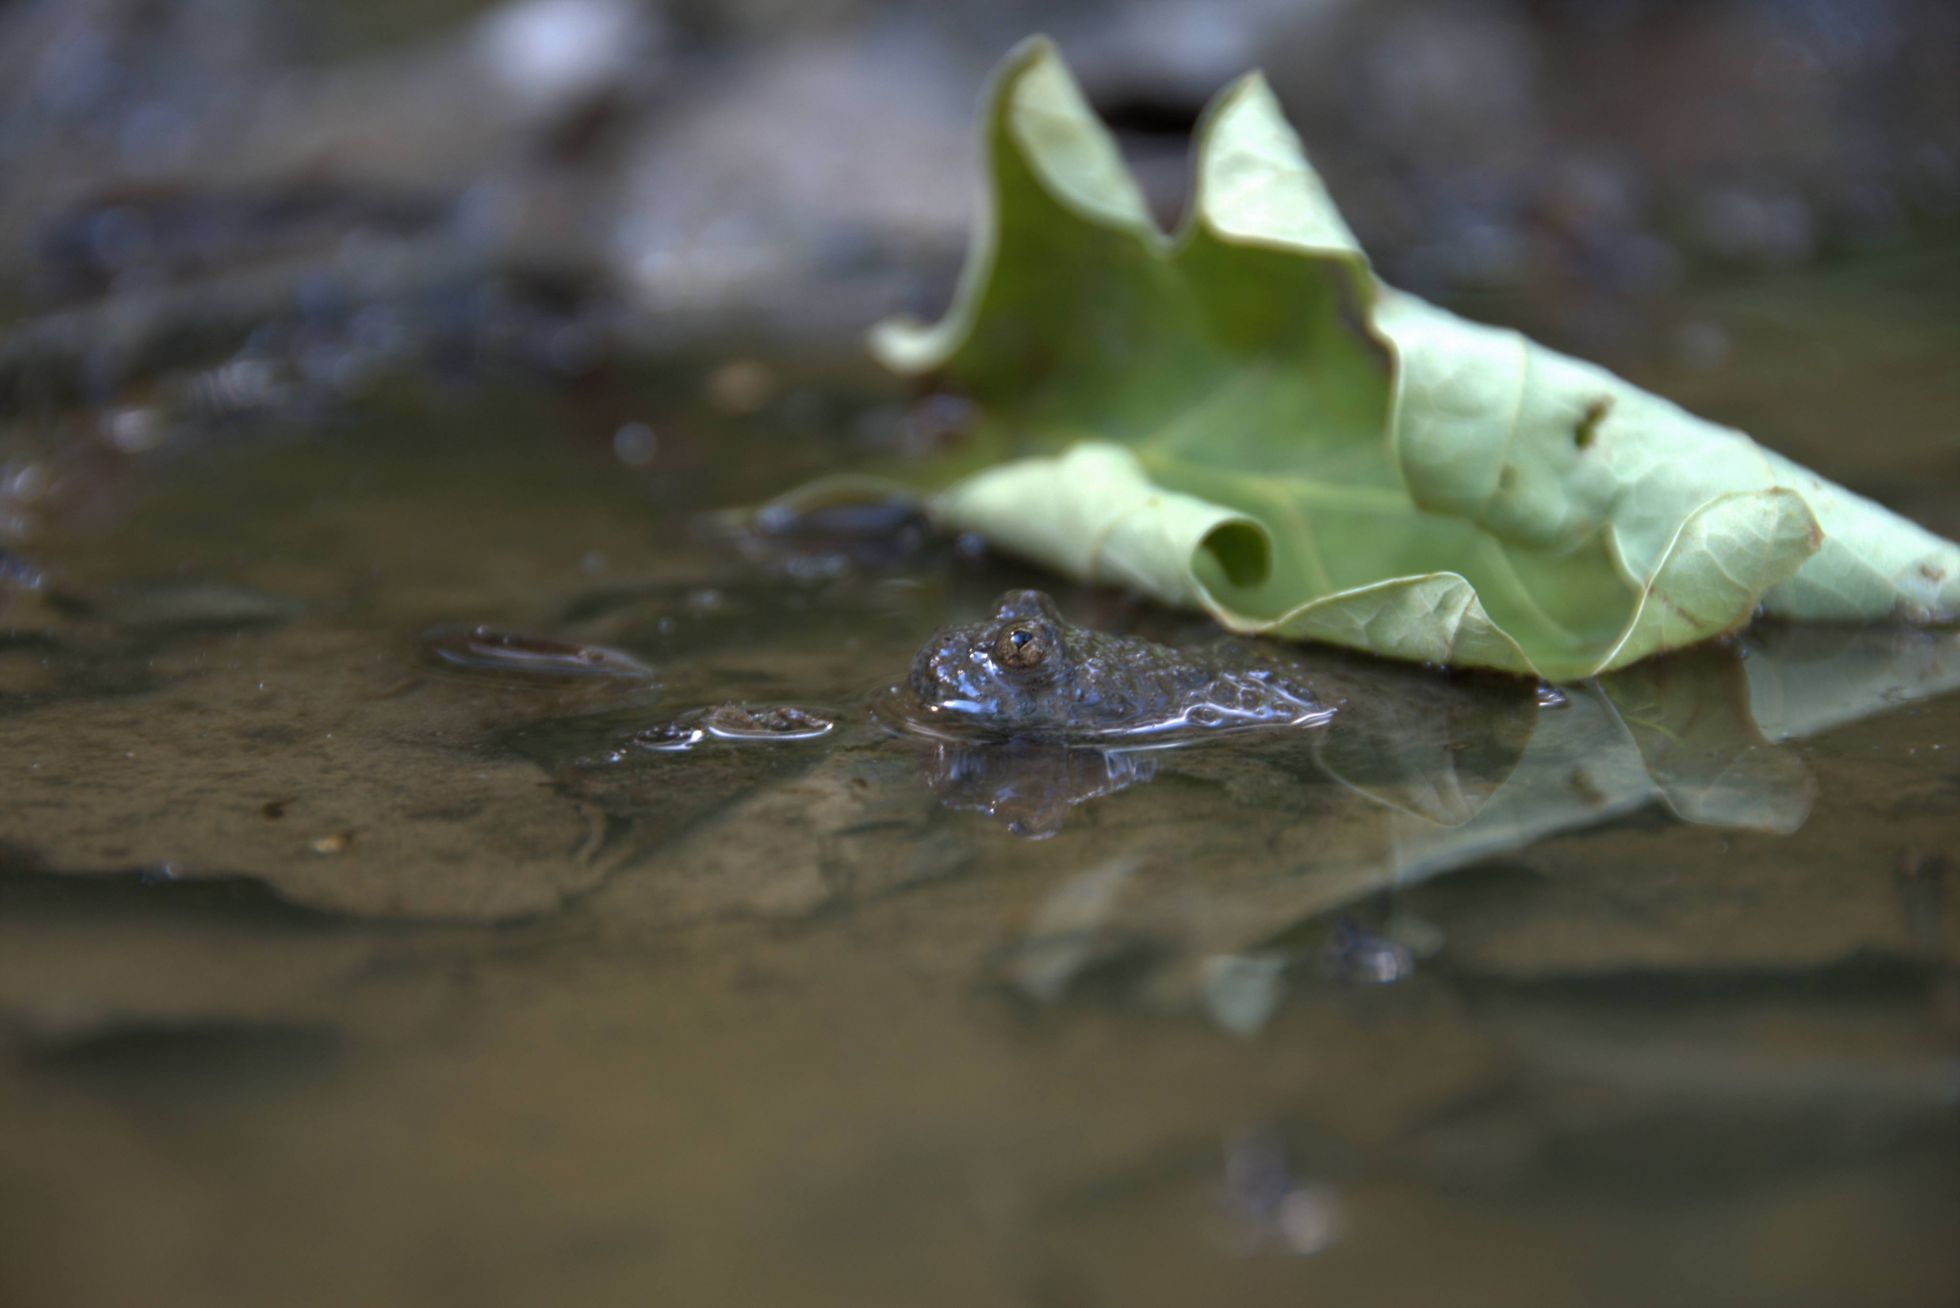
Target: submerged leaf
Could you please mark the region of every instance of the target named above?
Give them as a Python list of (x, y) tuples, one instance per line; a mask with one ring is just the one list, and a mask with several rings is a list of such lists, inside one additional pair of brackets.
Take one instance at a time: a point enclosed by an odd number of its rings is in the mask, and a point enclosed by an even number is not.
[(939, 374), (975, 398), (985, 418), (966, 472), (931, 500), (939, 521), (1079, 578), (1131, 586), (1168, 603), (1205, 610), (1230, 629), (1328, 641), (1391, 656), (1568, 679), (1589, 675), (1737, 628), (1759, 609), (1793, 618), (1950, 620), (1960, 608), (1960, 549), (1726, 429), (1512, 332), (1472, 323), (1379, 284), (1262, 79), (1252, 75), (1220, 96), (1199, 131), (1192, 216), (1174, 238), (1158, 230), (1119, 154), (1048, 43), (1035, 39), (1014, 52), (996, 78), (985, 123), (992, 189), (953, 308), (936, 326), (886, 322), (873, 334), (873, 352), (898, 372)]

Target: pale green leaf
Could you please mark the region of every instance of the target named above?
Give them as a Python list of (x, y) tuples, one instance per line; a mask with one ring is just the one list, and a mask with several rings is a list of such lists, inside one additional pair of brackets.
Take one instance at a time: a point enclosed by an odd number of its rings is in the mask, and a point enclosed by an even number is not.
[(954, 305), (937, 326), (889, 322), (873, 333), (873, 351), (898, 372), (940, 374), (978, 401), (985, 426), (965, 459), (998, 462), (944, 487), (931, 504), (940, 521), (1073, 576), (1131, 586), (1168, 603), (1206, 610), (1231, 629), (1329, 641), (1391, 656), (1571, 679), (1740, 627), (1760, 608), (1795, 618), (1949, 620), (1960, 610), (1960, 549), (1726, 429), (1512, 332), (1472, 323), (1379, 284), (1261, 78), (1245, 78), (1213, 104), (1198, 135), (1193, 212), (1174, 238), (1155, 227), (1132, 178), (1051, 46), (1037, 39), (1016, 50), (996, 76), (984, 125), (991, 191)]

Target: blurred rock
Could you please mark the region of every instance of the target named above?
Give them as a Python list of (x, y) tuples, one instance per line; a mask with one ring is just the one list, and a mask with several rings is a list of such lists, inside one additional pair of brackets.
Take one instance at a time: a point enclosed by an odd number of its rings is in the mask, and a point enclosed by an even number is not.
[(944, 273), (973, 213), (979, 171), (971, 121), (981, 65), (917, 30), (807, 40), (760, 51), (723, 76), (696, 85), (681, 112), (651, 127), (634, 152), (611, 249), (630, 286), (657, 312), (712, 314), (731, 305), (751, 305), (780, 320), (824, 323), (867, 322), (904, 293), (903, 280), (919, 265)]

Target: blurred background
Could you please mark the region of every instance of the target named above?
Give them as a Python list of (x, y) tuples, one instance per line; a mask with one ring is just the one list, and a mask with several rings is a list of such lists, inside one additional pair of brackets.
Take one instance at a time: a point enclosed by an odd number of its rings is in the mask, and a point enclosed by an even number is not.
[(977, 176), (972, 116), (986, 71), (1022, 35), (1049, 31), (1121, 138), (1167, 224), (1184, 202), (1187, 137), (1207, 98), (1247, 68), (1264, 68), (1352, 224), (1388, 281), (1598, 355), (1719, 363), (1723, 333), (1669, 311), (1684, 283), (1753, 276), (1941, 238), (1960, 222), (1960, 11), (1940, 0), (1293, 0), (874, 3), (870, 0), (439, 0), (321, 5), (275, 0), (19, 0), (0, 8), (0, 170), (0, 400), (109, 402), (134, 379), (214, 369), (189, 388), (219, 408), (322, 392), (408, 360), (519, 362), (574, 375), (620, 340), (658, 351), (734, 334), (837, 349), (884, 311), (941, 307), (969, 228)]

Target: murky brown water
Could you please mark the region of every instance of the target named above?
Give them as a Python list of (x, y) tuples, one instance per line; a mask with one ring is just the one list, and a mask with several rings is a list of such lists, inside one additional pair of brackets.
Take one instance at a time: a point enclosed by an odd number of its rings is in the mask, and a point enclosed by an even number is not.
[[(57, 589), (14, 597), (0, 658), (0, 1303), (1181, 1304), (1199, 1303), (1934, 1304), (1959, 1284), (1960, 884), (1960, 635), (1775, 629), (1538, 703), (1529, 689), (1356, 664), (1357, 710), (1331, 727), (1134, 753), (960, 747), (886, 732), (869, 709), (931, 629), (1038, 575), (927, 544), (892, 561), (731, 549), (697, 514), (795, 483), (877, 437), (888, 417), (796, 386), (756, 419), (715, 418), (686, 369), (584, 393), (384, 394), (319, 434), (150, 454), (48, 520), (34, 551)], [(1923, 259), (1708, 302), (1735, 347), (1728, 368), (1660, 383), (1947, 533), (1959, 534), (1953, 267)], [(818, 739), (633, 749), (635, 733), (724, 701), (798, 707), (839, 724)], [(474, 626), (618, 651), (601, 676), (445, 656), (500, 647)], [(1062, 587), (1071, 618), (1197, 640), (1195, 623)]]

